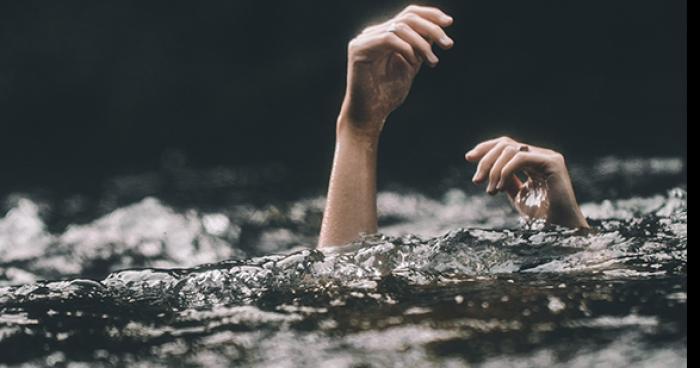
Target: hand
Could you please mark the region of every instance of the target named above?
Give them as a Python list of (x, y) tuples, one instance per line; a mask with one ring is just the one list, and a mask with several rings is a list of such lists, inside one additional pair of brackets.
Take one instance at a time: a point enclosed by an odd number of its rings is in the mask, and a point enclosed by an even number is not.
[(363, 136), (378, 137), (389, 114), (401, 105), (408, 95), (411, 85), (423, 62), (427, 62), (431, 66), (436, 66), (439, 60), (432, 50), (432, 42), (436, 43), (443, 49), (450, 49), (454, 43), (446, 34), (442, 28), (448, 26), (453, 22), (452, 18), (436, 8), (413, 6), (409, 6), (394, 18), (384, 23), (369, 27), (349, 43), (348, 54), (347, 88), (338, 128), (347, 128)]
[[(507, 137), (502, 137), (481, 143), (465, 155), (468, 162), (478, 162), (477, 171), (472, 181), (478, 184), (488, 180), (487, 192), (492, 195), (502, 191), (508, 194), (514, 206), (525, 218), (542, 219), (554, 224), (575, 228), (588, 228), (589, 226), (579, 208), (564, 158), (560, 153), (547, 149), (525, 145)], [(528, 177), (525, 182), (521, 181), (516, 174), (522, 172)]]

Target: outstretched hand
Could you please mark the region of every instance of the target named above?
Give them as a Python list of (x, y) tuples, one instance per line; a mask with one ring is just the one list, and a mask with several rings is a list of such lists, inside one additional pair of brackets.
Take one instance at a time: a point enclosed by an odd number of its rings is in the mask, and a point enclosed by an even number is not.
[(452, 24), (453, 19), (438, 9), (411, 5), (395, 17), (381, 24), (369, 27), (349, 43), (348, 52), (347, 90), (341, 113), (342, 120), (349, 129), (356, 133), (374, 138), (378, 137), (389, 114), (401, 105), (408, 95), (413, 81), (424, 62), (433, 67), (440, 61), (431, 48), (434, 42), (443, 49), (450, 49), (455, 42), (442, 29)]
[[(514, 206), (524, 217), (532, 219), (543, 219), (554, 224), (575, 228), (587, 228), (588, 225), (577, 203), (564, 158), (560, 153), (548, 149), (522, 144), (506, 136), (481, 143), (465, 155), (467, 161), (479, 163), (472, 182), (478, 184), (488, 181), (486, 192), (490, 194), (504, 192), (508, 194)], [(516, 175), (522, 173), (528, 177), (524, 182)]]

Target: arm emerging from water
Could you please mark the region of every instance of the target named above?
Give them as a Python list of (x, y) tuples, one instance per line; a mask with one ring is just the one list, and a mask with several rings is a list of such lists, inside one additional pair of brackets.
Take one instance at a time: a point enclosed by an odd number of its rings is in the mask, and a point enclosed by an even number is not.
[[(477, 184), (488, 181), (486, 192), (493, 195), (499, 192), (507, 193), (516, 209), (527, 219), (542, 219), (553, 224), (574, 228), (590, 228), (578, 205), (563, 155), (552, 150), (523, 144), (507, 137), (501, 137), (481, 143), (465, 155), (467, 161), (478, 163), (477, 171), (472, 181)], [(524, 173), (527, 178), (524, 182), (515, 174)]]
[(336, 127), (336, 146), (327, 199), (319, 241), (319, 247), (344, 245), (359, 238), (363, 234), (377, 233), (376, 182), (377, 148), (383, 126), (390, 113), (400, 106), (406, 98), (416, 75), (424, 62), (434, 68), (439, 61), (432, 49), (433, 42), (444, 49), (452, 48), (453, 42), (442, 29), (452, 24), (452, 18), (435, 8), (410, 6), (394, 18), (384, 23), (367, 28), (349, 43), (346, 93)]

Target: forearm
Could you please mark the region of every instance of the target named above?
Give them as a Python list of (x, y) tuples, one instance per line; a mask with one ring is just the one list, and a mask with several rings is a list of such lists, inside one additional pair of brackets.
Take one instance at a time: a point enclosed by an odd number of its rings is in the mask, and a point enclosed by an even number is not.
[(337, 126), (335, 155), (329, 185), (327, 200), (318, 244), (319, 247), (343, 245), (358, 239), (362, 233), (372, 234), (377, 232), (376, 180), (378, 135), (358, 134), (352, 127), (345, 114), (341, 114)]
[(442, 29), (452, 24), (452, 18), (436, 8), (416, 6), (409, 6), (390, 21), (367, 28), (351, 41), (348, 46), (347, 90), (337, 125), (336, 148), (326, 204), (318, 246), (322, 247), (346, 244), (358, 239), (363, 233), (370, 234), (377, 232), (376, 183), (377, 149), (379, 135), (388, 116), (403, 103), (409, 92), (413, 81), (425, 60), (433, 67), (439, 62), (428, 40), (432, 40), (443, 49), (450, 49), (455, 43)]

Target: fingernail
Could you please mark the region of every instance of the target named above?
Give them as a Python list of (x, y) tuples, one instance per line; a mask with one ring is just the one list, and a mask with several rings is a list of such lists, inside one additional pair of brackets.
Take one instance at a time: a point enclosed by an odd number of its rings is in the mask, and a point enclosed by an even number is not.
[(451, 22), (449, 23), (453, 22), (453, 18), (450, 16), (445, 16), (444, 18), (446, 22)]
[(439, 59), (437, 57), (433, 56), (430, 57), (431, 64), (433, 64), (433, 66), (437, 65), (439, 63)]
[(497, 190), (500, 191), (503, 189), (503, 181), (501, 181), (503, 180), (499, 181), (496, 187)]
[(479, 175), (478, 176), (478, 172), (473, 176), (472, 181), (475, 183), (477, 183)]
[(454, 41), (450, 38), (447, 36), (443, 36), (441, 39), (441, 41), (444, 45), (449, 46), (453, 45)]

